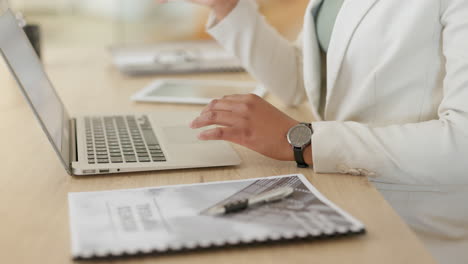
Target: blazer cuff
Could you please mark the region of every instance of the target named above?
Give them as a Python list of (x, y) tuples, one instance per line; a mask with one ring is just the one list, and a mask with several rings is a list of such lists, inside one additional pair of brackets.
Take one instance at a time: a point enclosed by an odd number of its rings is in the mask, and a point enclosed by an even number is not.
[(258, 13), (257, 12), (258, 6), (255, 1), (249, 0), (239, 0), (239, 1), (232, 11), (223, 19), (220, 21), (216, 21), (216, 17), (213, 12), (210, 13), (206, 27), (207, 32), (215, 39), (222, 43), (222, 39), (223, 40), (227, 34), (232, 34), (232, 31), (238, 31), (242, 29), (247, 26), (252, 26)]
[(364, 155), (356, 155), (359, 151), (353, 148), (359, 148), (359, 144), (354, 144), (346, 138), (346, 132), (353, 133), (352, 131), (342, 131), (344, 128), (339, 125), (339, 122), (335, 121), (312, 122), (313, 131), (312, 142), (313, 168), (316, 173), (334, 173), (347, 174), (359, 176), (365, 176), (373, 178), (377, 177), (377, 173), (367, 166), (370, 161), (366, 159)]

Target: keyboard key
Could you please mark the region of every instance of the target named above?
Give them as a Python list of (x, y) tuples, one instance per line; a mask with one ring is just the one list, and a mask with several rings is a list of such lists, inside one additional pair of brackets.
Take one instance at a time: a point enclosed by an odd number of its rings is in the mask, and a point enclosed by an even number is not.
[(123, 160), (120, 156), (119, 158), (115, 157), (113, 157), (115, 158), (111, 157), (111, 162), (114, 163), (122, 163), (123, 161)]
[(136, 157), (132, 156), (125, 156), (125, 161), (128, 162), (136, 162), (137, 161)]
[(147, 145), (157, 145), (158, 143), (158, 141), (155, 136), (152, 130), (143, 130), (143, 135), (146, 141)]
[(156, 157), (154, 158), (153, 156), (153, 161), (156, 162), (165, 162), (166, 161), (165, 157)]
[(152, 153), (163, 153), (162, 150), (158, 150), (150, 149), (149, 151)]

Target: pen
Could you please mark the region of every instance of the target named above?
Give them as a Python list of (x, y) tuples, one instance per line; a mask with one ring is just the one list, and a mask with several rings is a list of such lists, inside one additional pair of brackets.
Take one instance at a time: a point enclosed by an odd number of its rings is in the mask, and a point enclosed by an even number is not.
[(227, 214), (241, 211), (256, 205), (264, 203), (268, 203), (278, 201), (288, 197), (295, 191), (292, 187), (281, 187), (250, 197), (246, 199), (239, 200), (222, 205), (211, 208), (206, 212), (210, 215), (216, 215)]

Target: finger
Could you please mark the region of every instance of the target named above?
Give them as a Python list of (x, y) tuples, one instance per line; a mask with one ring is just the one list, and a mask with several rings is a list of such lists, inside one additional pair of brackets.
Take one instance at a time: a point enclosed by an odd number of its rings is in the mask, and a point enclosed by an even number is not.
[(201, 114), (211, 111), (231, 111), (231, 112), (238, 108), (238, 102), (230, 101), (231, 100), (218, 99), (214, 99), (216, 100), (212, 100), (202, 111)]
[(230, 141), (234, 142), (238, 136), (239, 132), (240, 131), (236, 128), (230, 127), (217, 127), (217, 128), (206, 130), (200, 133), (198, 136), (199, 139), (204, 141), (209, 140), (223, 140)]
[(190, 127), (193, 128), (199, 128), (212, 125), (231, 126), (237, 125), (238, 126), (242, 126), (245, 121), (242, 117), (232, 112), (220, 111), (210, 111), (202, 114), (191, 122)]
[(247, 102), (256, 100), (260, 98), (258, 95), (251, 93), (247, 94), (237, 94), (227, 95), (222, 98), (223, 99), (240, 102)]
[(209, 105), (202, 110), (202, 113), (207, 112), (212, 110), (215, 111), (230, 111), (240, 113), (244, 113), (249, 111), (249, 107), (256, 103), (260, 99), (257, 95), (253, 94), (235, 94), (233, 95), (229, 95), (225, 96), (221, 99), (216, 99), (211, 101)]
[(227, 95), (222, 97), (223, 100), (227, 100), (239, 102), (244, 102), (246, 99), (248, 95), (249, 94), (234, 94), (230, 95)]

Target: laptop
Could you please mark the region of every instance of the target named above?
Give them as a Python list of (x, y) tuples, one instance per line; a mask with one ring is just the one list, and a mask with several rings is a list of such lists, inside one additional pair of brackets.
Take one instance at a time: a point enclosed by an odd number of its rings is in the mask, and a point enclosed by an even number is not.
[(221, 72), (240, 72), (244, 70), (239, 61), (235, 56), (229, 54), (218, 44), (214, 41), (184, 41), (180, 42), (175, 42), (161, 43), (154, 45), (140, 45), (136, 46), (132, 45), (120, 46), (113, 47), (110, 49), (114, 64), (122, 73), (133, 76), (137, 75), (162, 74), (206, 73)]
[(196, 136), (199, 131), (194, 131), (187, 126), (197, 116), (197, 112), (161, 112), (138, 114), (132, 113), (70, 117), (49, 79), (41, 63), (24, 32), (18, 24), (12, 11), (8, 10), (0, 18), (0, 51), (16, 80), (22, 92), (63, 165), (70, 175), (89, 175), (144, 171), (239, 165), (241, 159), (228, 143), (220, 141), (203, 142), (198, 140)]

